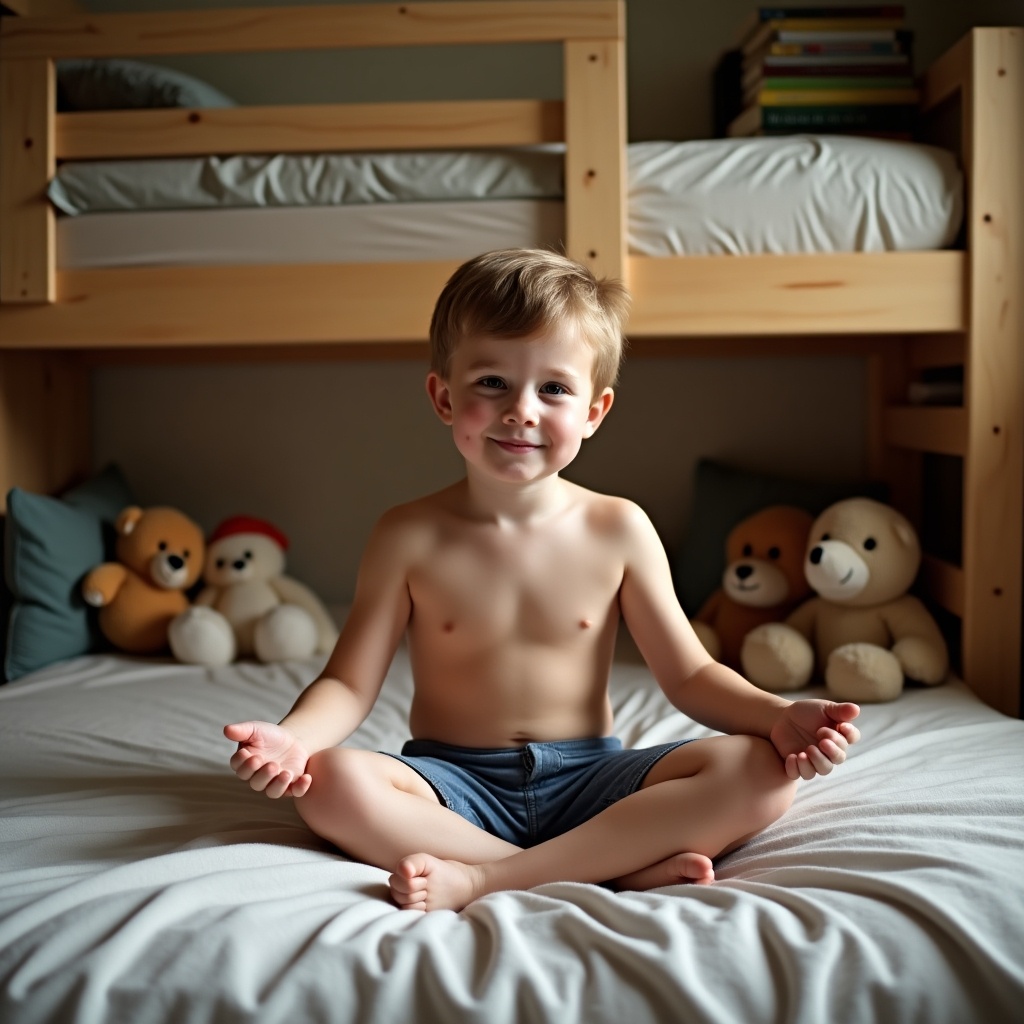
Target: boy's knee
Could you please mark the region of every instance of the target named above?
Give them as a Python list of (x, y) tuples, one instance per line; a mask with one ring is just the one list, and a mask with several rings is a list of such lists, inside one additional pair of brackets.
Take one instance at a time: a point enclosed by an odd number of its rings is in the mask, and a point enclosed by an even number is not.
[(763, 821), (762, 829), (779, 818), (789, 809), (795, 796), (797, 784), (787, 776), (783, 760), (772, 743), (759, 737), (733, 737), (744, 742), (746, 749), (743, 761), (743, 781), (752, 803), (750, 811), (752, 819)]
[(359, 783), (364, 775), (359, 762), (361, 752), (343, 748), (328, 748), (312, 755), (308, 760), (307, 770), (313, 780), (306, 794), (297, 801), (297, 808), (301, 817), (316, 831), (320, 831), (330, 822), (352, 811), (353, 798), (357, 799), (363, 790)]

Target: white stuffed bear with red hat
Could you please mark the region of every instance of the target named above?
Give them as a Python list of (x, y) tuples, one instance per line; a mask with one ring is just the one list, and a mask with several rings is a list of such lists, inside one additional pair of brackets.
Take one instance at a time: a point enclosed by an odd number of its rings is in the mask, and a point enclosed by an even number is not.
[(234, 516), (220, 523), (208, 539), (202, 579), (205, 585), (191, 607), (172, 621), (168, 635), (173, 656), (185, 663), (213, 666), (253, 657), (264, 663), (304, 658), (330, 653), (338, 634), (328, 610), (309, 588), (284, 574), (288, 541), (284, 533), (267, 521), (249, 516)]

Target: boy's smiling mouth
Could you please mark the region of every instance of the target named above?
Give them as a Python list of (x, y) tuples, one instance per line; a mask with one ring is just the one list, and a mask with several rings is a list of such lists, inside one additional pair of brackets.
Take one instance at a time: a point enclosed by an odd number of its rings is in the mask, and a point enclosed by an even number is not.
[(538, 449), (540, 445), (524, 441), (500, 439), (492, 438), (492, 441), (502, 449), (511, 453), (518, 454), (528, 453)]

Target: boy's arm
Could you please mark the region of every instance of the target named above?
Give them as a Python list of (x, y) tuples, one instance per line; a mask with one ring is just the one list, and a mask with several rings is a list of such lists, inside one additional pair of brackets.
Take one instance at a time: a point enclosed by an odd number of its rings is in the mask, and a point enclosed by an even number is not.
[(268, 723), (247, 722), (225, 727), (225, 734), (240, 744), (230, 763), (239, 776), (270, 795), (301, 795), (309, 785), (302, 773), (309, 755), (341, 742), (354, 732), (372, 709), (412, 610), (407, 583), (409, 543), (406, 532), (390, 513), (376, 525), (362, 558), (352, 608), (324, 670), (300, 695), (278, 727)]
[(825, 773), (845, 758), (846, 745), (859, 737), (855, 728), (847, 723), (859, 712), (855, 705), (821, 701), (791, 701), (755, 687), (738, 673), (710, 658), (678, 603), (665, 551), (649, 519), (637, 506), (624, 503), (625, 561), (620, 603), (624, 620), (652, 673), (672, 704), (689, 716), (716, 731), (760, 736), (771, 740), (787, 763), (787, 771), (793, 778)]

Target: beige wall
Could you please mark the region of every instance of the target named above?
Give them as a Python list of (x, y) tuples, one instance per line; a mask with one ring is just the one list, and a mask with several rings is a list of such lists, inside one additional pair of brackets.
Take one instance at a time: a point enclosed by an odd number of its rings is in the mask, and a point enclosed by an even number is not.
[[(374, 519), (389, 505), (446, 484), (460, 469), (442, 425), (432, 421), (422, 389), (424, 364), (412, 361), (289, 365), (108, 368), (95, 372), (95, 461), (119, 460), (145, 503), (176, 503), (210, 529), (221, 517), (241, 511), (273, 518), (293, 537), (290, 571), (332, 602), (350, 599), (359, 552)], [(635, 357), (627, 365), (614, 412), (569, 474), (584, 484), (631, 496), (646, 506), (670, 549), (682, 535), (690, 502), (690, 476), (697, 457), (708, 455), (779, 473), (849, 479), (864, 475), (864, 367), (858, 359), (826, 357), (771, 360), (670, 360)], [(547, 51), (525, 62), (508, 54), (477, 54), (458, 64), (446, 53), (438, 65), (423, 54), (397, 64), (392, 54), (379, 51), (371, 55), (327, 54), (303, 62), (300, 71), (284, 57), (262, 66), (209, 59), (181, 64), (245, 102), (362, 98), (369, 95), (503, 94), (495, 79), (514, 79), (543, 77), (558, 91), (557, 59)], [(710, 70), (752, 4), (746, 0), (717, 0), (715, 4), (633, 0), (628, 4), (631, 136), (635, 139), (700, 137), (710, 133)], [(928, 60), (954, 41), (970, 23), (1024, 22), (1024, 0), (980, 0), (976, 3), (911, 1), (906, 4), (922, 58)], [(93, 10), (211, 6), (183, 0), (92, 0)]]

